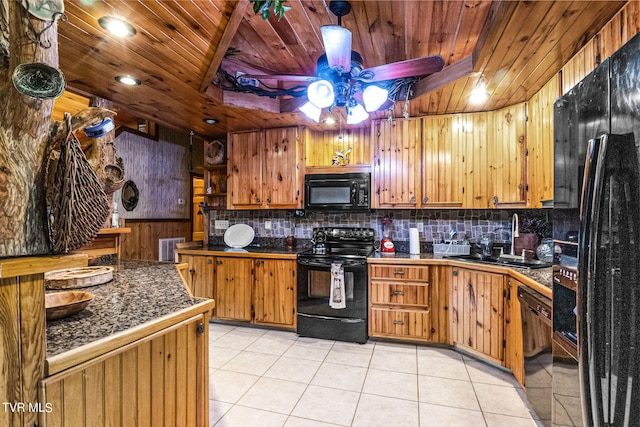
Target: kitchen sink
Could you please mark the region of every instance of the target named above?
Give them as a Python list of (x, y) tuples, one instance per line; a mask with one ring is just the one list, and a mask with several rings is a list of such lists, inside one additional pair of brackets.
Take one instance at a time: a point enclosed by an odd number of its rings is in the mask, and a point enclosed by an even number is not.
[(540, 261), (541, 260), (531, 260), (521, 257), (499, 257), (497, 258), (489, 256), (484, 256), (480, 254), (472, 254), (468, 255), (455, 255), (444, 257), (446, 258), (464, 261), (475, 262), (495, 265), (510, 266), (533, 269), (551, 267), (552, 263)]

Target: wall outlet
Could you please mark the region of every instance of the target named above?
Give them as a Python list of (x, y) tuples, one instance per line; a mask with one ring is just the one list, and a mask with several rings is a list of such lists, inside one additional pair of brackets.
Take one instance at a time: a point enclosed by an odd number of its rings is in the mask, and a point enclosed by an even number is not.
[(215, 220), (214, 227), (217, 230), (225, 230), (229, 228), (229, 221), (227, 220)]
[(264, 226), (265, 226), (265, 230), (271, 230), (272, 228), (272, 221), (265, 221)]
[(185, 203), (185, 199), (179, 198), (178, 200), (178, 204), (180, 205), (184, 205)]
[(417, 230), (418, 228), (419, 233), (423, 233), (424, 231), (424, 223), (422, 222), (418, 222), (416, 225)]

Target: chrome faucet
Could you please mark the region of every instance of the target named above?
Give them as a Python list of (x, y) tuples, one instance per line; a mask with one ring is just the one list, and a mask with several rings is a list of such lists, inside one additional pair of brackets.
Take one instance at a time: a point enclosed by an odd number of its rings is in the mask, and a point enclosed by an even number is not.
[(514, 213), (513, 216), (512, 220), (511, 233), (511, 246), (510, 255), (515, 255), (515, 238), (519, 236), (519, 232), (518, 217), (517, 213)]

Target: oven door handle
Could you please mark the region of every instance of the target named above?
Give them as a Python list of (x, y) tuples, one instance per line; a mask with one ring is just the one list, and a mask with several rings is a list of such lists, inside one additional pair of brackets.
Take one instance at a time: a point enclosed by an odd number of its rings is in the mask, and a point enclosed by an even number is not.
[(366, 260), (349, 261), (337, 260), (331, 260), (315, 261), (309, 260), (302, 258), (303, 259), (298, 259), (298, 263), (302, 265), (313, 267), (327, 267), (334, 263), (340, 264), (344, 267), (357, 267), (366, 265)]

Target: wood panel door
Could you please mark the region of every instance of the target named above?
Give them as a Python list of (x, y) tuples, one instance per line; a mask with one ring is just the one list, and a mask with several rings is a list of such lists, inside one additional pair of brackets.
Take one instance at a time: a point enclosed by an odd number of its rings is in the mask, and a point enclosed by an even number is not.
[(254, 290), (255, 323), (292, 327), (295, 327), (296, 287), (296, 260), (255, 259)]
[[(187, 283), (191, 292), (194, 297), (201, 297), (211, 299), (215, 299), (215, 270), (214, 266), (215, 261), (215, 257), (211, 256), (197, 255), (181, 255), (181, 261), (189, 265), (186, 276)], [(215, 309), (212, 311), (215, 313)]]
[(240, 132), (229, 134), (228, 141), (228, 150), (227, 171), (229, 175), (227, 197), (227, 206), (231, 209), (258, 209), (263, 203), (263, 162), (265, 157), (262, 131), (252, 131), (250, 132)]
[(252, 321), (252, 295), (253, 271), (253, 260), (248, 258), (216, 257), (216, 272), (215, 276), (216, 290), (216, 317), (222, 319), (245, 321)]
[(488, 136), (490, 131), (491, 119), (490, 113), (476, 113), (456, 115), (456, 119), (453, 124), (453, 129), (457, 130), (459, 141), (462, 168), (463, 196), (463, 206), (469, 208), (488, 208), (493, 195), (490, 179), (491, 168), (489, 146), (490, 142)]
[(264, 139), (263, 178), (266, 209), (297, 209), (302, 208), (302, 196), (301, 192), (302, 186), (303, 149), (297, 127), (285, 128), (266, 129)]
[(506, 343), (505, 352), (505, 367), (511, 370), (519, 383), (524, 387), (525, 383), (524, 351), (523, 338), (523, 322), (521, 310), (521, 305), (518, 296), (518, 288), (525, 285), (515, 279), (507, 278), (507, 293), (505, 301), (506, 306), (505, 311), (505, 339)]
[(460, 121), (458, 116), (447, 115), (443, 116), (423, 117), (423, 140), (422, 159), (423, 165), (421, 206), (425, 208), (434, 207), (461, 206), (463, 201), (464, 177), (463, 159), (464, 153), (464, 144), (459, 132), (454, 131), (454, 122)]
[(525, 206), (527, 201), (526, 182), (527, 173), (526, 168), (527, 164), (526, 160), (527, 146), (526, 141), (527, 105), (523, 103), (496, 111), (492, 113), (492, 131), (489, 135), (490, 180), (493, 191), (493, 197), (488, 207), (503, 207), (510, 206), (521, 207)]
[(373, 208), (413, 208), (418, 207), (422, 196), (420, 175), (421, 171), (421, 143), (422, 119), (418, 118), (411, 119), (397, 119), (393, 121), (382, 120), (374, 122), (374, 143), (375, 141), (373, 166), (374, 170), (372, 186), (374, 190)]
[(504, 360), (504, 323), (504, 304), (505, 280), (503, 275), (461, 268), (453, 268), (452, 273), (451, 290), (450, 294), (451, 302), (451, 326), (450, 335), (452, 344), (483, 356), (496, 363), (503, 364)]
[(41, 381), (42, 401), (53, 407), (51, 412), (42, 411), (39, 425), (72, 427), (89, 425), (112, 426), (188, 426), (196, 427), (206, 425), (208, 421), (208, 317), (196, 316), (155, 335), (112, 352), (92, 363), (79, 365)]

